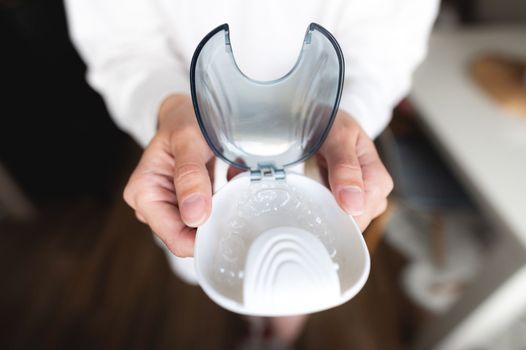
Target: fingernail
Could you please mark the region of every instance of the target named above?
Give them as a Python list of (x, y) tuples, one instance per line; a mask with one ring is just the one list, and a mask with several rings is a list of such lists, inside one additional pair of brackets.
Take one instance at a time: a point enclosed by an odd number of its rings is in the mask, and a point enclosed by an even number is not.
[(200, 224), (203, 220), (206, 214), (205, 212), (206, 208), (206, 203), (204, 195), (196, 193), (190, 196), (183, 201), (180, 208), (182, 218), (185, 223), (189, 226), (196, 226)]
[(358, 187), (352, 186), (341, 189), (339, 195), (341, 204), (343, 208), (348, 214), (353, 215), (361, 215), (364, 210), (364, 198), (363, 191)]

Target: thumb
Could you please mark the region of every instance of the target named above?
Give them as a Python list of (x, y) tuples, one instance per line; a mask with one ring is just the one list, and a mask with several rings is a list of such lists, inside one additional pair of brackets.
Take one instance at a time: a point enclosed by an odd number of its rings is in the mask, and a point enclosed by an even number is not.
[(196, 227), (203, 223), (209, 215), (211, 210), (211, 196), (212, 192), (210, 176), (206, 164), (211, 157), (210, 151), (198, 129), (192, 134), (187, 130), (183, 137), (176, 137), (172, 144), (172, 151), (174, 159), (174, 183), (177, 200), (182, 220), (187, 226)]
[(364, 186), (361, 167), (352, 138), (349, 138), (342, 142), (327, 142), (322, 149), (322, 154), (327, 164), (329, 185), (337, 201), (344, 211), (351, 215), (356, 216), (363, 214), (365, 207), (365, 203)]

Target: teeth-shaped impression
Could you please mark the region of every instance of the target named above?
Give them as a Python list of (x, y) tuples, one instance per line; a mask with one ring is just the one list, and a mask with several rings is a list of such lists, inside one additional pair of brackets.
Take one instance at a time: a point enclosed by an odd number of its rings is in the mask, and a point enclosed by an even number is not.
[(245, 306), (257, 313), (274, 313), (279, 314), (280, 310), (288, 310), (290, 314), (299, 313), (306, 309), (322, 309), (329, 306), (323, 304), (338, 299), (341, 293), (339, 279), (327, 250), (318, 238), (307, 231), (296, 227), (277, 227), (262, 234), (253, 242), (248, 252), (245, 270), (246, 275), (243, 288)]

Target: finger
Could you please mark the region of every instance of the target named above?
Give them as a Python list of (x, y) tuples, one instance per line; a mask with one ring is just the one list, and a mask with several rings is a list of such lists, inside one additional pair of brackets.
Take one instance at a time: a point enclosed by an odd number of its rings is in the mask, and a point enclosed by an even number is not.
[(372, 221), (379, 216), (386, 210), (387, 206), (387, 201), (385, 198), (380, 200), (376, 200), (372, 201), (366, 194), (366, 203), (373, 202), (376, 204), (370, 206), (366, 206), (366, 208), (363, 214), (354, 218), (357, 224), (363, 232), (367, 228)]
[(380, 158), (372, 141), (364, 138), (360, 138), (357, 143), (357, 152), (361, 167), (364, 184), (365, 198), (365, 213), (364, 217), (368, 217), (372, 219), (383, 213), (387, 207), (387, 197), (393, 188), (393, 181)]
[(355, 150), (354, 137), (342, 137), (334, 136), (328, 139), (320, 151), (327, 164), (328, 172), (328, 181), (331, 189), (340, 206), (349, 214), (354, 216), (358, 216), (363, 214), (365, 207), (364, 184), (363, 185), (361, 165)]
[(373, 220), (374, 219), (378, 217), (384, 213), (387, 209), (388, 205), (388, 201), (387, 198), (383, 198), (385, 199), (382, 199), (375, 209), (375, 210), (372, 215)]
[(182, 220), (179, 212), (173, 179), (174, 160), (168, 151), (169, 142), (164, 143), (157, 139), (148, 147), (135, 170), (131, 176), (123, 194), (125, 200), (135, 211), (136, 218), (149, 225), (155, 234), (162, 240), (172, 253), (178, 256), (192, 256), (194, 240), (193, 229), (187, 227)]
[(174, 203), (166, 202), (150, 202), (143, 204), (139, 201), (139, 211), (153, 231), (164, 243), (173, 254), (180, 257), (188, 257), (193, 255), (195, 236), (195, 229), (187, 227), (180, 217), (179, 211)]
[(210, 157), (210, 151), (199, 130), (192, 129), (175, 137), (172, 142), (172, 152), (175, 161), (174, 170), (174, 184), (180, 211), (182, 219), (187, 226), (196, 227), (203, 223), (210, 214), (212, 189), (209, 175), (206, 164)]
[[(370, 139), (360, 138), (357, 143), (356, 151), (361, 165), (362, 175), (364, 183), (364, 188), (366, 195), (377, 199), (376, 206), (379, 200), (385, 199), (393, 189), (393, 181), (379, 156), (373, 143)], [(375, 202), (373, 201), (371, 205)]]

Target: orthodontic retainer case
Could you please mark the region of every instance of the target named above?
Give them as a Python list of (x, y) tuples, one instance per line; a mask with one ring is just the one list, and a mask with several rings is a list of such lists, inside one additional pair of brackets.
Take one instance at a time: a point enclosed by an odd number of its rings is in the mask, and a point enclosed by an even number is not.
[(235, 62), (227, 24), (217, 27), (200, 42), (193, 56), (190, 72), (190, 81), (193, 104), (200, 128), (209, 146), (217, 156), (233, 166), (245, 170), (213, 195), (211, 217), (197, 230), (194, 259), (198, 282), (207, 295), (220, 306), (240, 314), (264, 316), (284, 316), (316, 312), (340, 305), (355, 296), (366, 282), (370, 267), (369, 254), (360, 230), (352, 218), (341, 209), (330, 191), (320, 183), (285, 168), (307, 159), (319, 149), (330, 129), (338, 109), (344, 78), (344, 58), (337, 41), (327, 30), (314, 22), (308, 26), (300, 54), (294, 67), (283, 77), (270, 81), (256, 81), (242, 73)]

